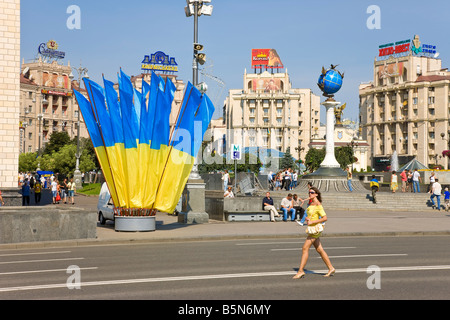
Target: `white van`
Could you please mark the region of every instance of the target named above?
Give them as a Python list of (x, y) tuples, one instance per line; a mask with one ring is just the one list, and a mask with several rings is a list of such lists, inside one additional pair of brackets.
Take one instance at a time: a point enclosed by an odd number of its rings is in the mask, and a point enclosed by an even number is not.
[(99, 196), (99, 198), (97, 207), (98, 211), (98, 220), (102, 226), (103, 225), (104, 225), (108, 219), (109, 220), (114, 221), (114, 209), (113, 211), (114, 206), (106, 181), (102, 186)]

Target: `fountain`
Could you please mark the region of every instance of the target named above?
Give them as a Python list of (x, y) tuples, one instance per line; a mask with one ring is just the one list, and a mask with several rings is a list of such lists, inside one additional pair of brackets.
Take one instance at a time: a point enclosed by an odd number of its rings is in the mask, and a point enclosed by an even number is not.
[(395, 171), (397, 172), (399, 168), (399, 164), (397, 151), (394, 151), (391, 157), (391, 170), (389, 171)]

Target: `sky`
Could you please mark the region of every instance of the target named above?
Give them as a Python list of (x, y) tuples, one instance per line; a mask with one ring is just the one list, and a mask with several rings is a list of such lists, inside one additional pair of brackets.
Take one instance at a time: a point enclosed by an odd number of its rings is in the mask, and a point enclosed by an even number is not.
[[(199, 16), (199, 43), (203, 44), (208, 61), (204, 66), (208, 66), (207, 72), (223, 81), (226, 86), (221, 95), (215, 82), (210, 82), (210, 97), (216, 104), (215, 119), (221, 115), (224, 100), (229, 89), (243, 89), (243, 71), (251, 72), (251, 49), (256, 48), (275, 48), (289, 74), (293, 88), (310, 88), (317, 96), (322, 94), (316, 83), (323, 66), (338, 65), (337, 69), (345, 73), (342, 89), (334, 96), (336, 100), (347, 104), (343, 117), (357, 122), (359, 111), (358, 84), (373, 80), (373, 62), (378, 53), (378, 45), (414, 38), (417, 33), (423, 43), (436, 45), (444, 69), (450, 65), (450, 40), (448, 36), (450, 4), (449, 0), (369, 0), (325, 0), (317, 1), (295, 0), (211, 0), (214, 9), (211, 16)], [(21, 56), (26, 62), (36, 58), (39, 44), (55, 39), (59, 46), (58, 50), (66, 52), (64, 64), (87, 67), (91, 80), (102, 83), (102, 73), (108, 80), (117, 81), (117, 73), (121, 67), (129, 76), (141, 74), (141, 63), (145, 55), (161, 51), (176, 59), (179, 71), (177, 77), (186, 82), (192, 80), (193, 17), (186, 17), (184, 10), (186, 0), (21, 0)], [(69, 29), (66, 22), (73, 17), (73, 12), (66, 13), (71, 4), (80, 7), (79, 29)], [(379, 20), (374, 20), (373, 11), (367, 12), (370, 5), (376, 5), (380, 10)], [(367, 22), (379, 21), (379, 28), (374, 29), (367, 26)], [(325, 122), (325, 108), (321, 118)]]

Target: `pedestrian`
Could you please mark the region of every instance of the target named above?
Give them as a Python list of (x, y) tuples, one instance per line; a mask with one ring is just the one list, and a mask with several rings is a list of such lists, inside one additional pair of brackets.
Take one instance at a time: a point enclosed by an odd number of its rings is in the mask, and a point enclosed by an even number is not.
[(35, 200), (35, 204), (40, 204), (41, 198), (42, 185), (40, 181), (40, 179), (36, 179), (36, 181), (34, 186)]
[(268, 179), (267, 178), (269, 190), (273, 191), (274, 189), (274, 182), (272, 172), (270, 172), (267, 177)]
[(435, 178), (435, 173), (433, 172), (431, 172), (430, 179), (429, 177), (430, 181), (428, 188), (428, 193), (432, 193), (432, 186), (435, 181), (436, 177)]
[(67, 178), (65, 178), (61, 187), (61, 197), (65, 204), (67, 203), (68, 193), (68, 189)]
[(277, 192), (279, 190), (280, 190), (282, 184), (281, 173), (279, 173), (281, 172), (277, 173), (275, 180), (275, 184)]
[(433, 183), (431, 192), (432, 192), (431, 196), (430, 197), (432, 204), (432, 208), (435, 208), (436, 206), (436, 205), (434, 201), (435, 196), (437, 199), (437, 210), (440, 211), (440, 198), (442, 190), (442, 188), (437, 178), (435, 178), (435, 182)]
[(416, 192), (420, 193), (420, 186), (421, 178), (420, 174), (416, 168), (412, 176), (413, 188), (415, 194)]
[(275, 217), (279, 217), (280, 216), (277, 210), (274, 205), (273, 198), (270, 197), (270, 192), (266, 192), (266, 196), (262, 201), (262, 209), (270, 212), (270, 220), (271, 222), (275, 222)]
[(405, 168), (400, 174), (402, 185), (402, 191), (403, 193), (406, 192), (407, 188), (407, 173)]
[(290, 168), (286, 170), (284, 174), (284, 183), (286, 184), (284, 184), (286, 191), (289, 191), (290, 189), (291, 179), (291, 175), (290, 170), (291, 170)]
[(447, 211), (449, 210), (450, 200), (450, 193), (448, 187), (446, 187), (444, 192), (445, 209)]
[(22, 186), (22, 206), (29, 206), (30, 202), (30, 192), (31, 192), (29, 183), (27, 178), (25, 178), (23, 183)]
[(281, 209), (283, 212), (283, 221), (287, 221), (288, 213), (292, 214), (291, 215), (291, 221), (295, 221), (295, 219), (296, 213), (294, 208), (293, 207), (292, 194), (288, 193), (287, 197), (283, 198), (281, 202)]
[(297, 171), (294, 171), (293, 174), (293, 187), (295, 188), (297, 187), (298, 179), (298, 175)]
[(0, 192), (0, 206), (4, 206), (5, 205), (2, 195), (1, 190)]
[(305, 200), (302, 199), (297, 196), (297, 194), (294, 194), (293, 197), (293, 207), (298, 215), (299, 215), (298, 220), (302, 221), (300, 220), (304, 217), (305, 209), (301, 206), (303, 206)]
[(407, 192), (409, 188), (411, 193), (413, 192), (413, 182), (412, 177), (413, 179), (413, 174), (411, 170), (408, 170), (407, 175)]
[(69, 183), (68, 184), (68, 195), (70, 199), (71, 197), (72, 205), (74, 205), (74, 194), (76, 190), (76, 185), (73, 181), (73, 178), (71, 178)]
[(224, 194), (224, 198), (234, 198), (234, 195), (232, 191), (232, 187), (230, 186), (228, 186), (227, 190)]
[(223, 184), (224, 192), (226, 191), (228, 186), (229, 178), (228, 170), (225, 170), (223, 174), (221, 180), (222, 178)]
[(352, 172), (349, 167), (346, 168), (347, 174), (347, 183), (349, 191), (351, 192), (353, 191), (352, 188)]
[(378, 180), (377, 180), (375, 175), (372, 175), (372, 180), (370, 182), (370, 186), (372, 193), (372, 199), (374, 204), (378, 203), (377, 202), (376, 198), (376, 194), (379, 190), (379, 184)]
[(392, 191), (392, 193), (395, 193), (397, 191), (398, 187), (398, 177), (396, 173), (396, 171), (392, 171), (391, 177), (390, 188)]
[(54, 201), (51, 203), (56, 204), (56, 200), (58, 189), (58, 183), (56, 182), (56, 178), (53, 178), (53, 181), (51, 183), (52, 201)]
[(309, 255), (309, 248), (313, 245), (328, 268), (329, 271), (323, 277), (329, 277), (335, 275), (335, 270), (327, 254), (322, 246), (320, 238), (322, 232), (320, 231), (312, 233), (313, 229), (320, 227), (323, 229), (322, 223), (327, 221), (327, 217), (322, 205), (322, 200), (320, 191), (317, 188), (313, 187), (309, 191), (309, 198), (311, 199), (311, 203), (306, 212), (307, 216), (308, 229), (307, 230), (308, 235), (302, 248), (302, 253), (300, 265), (298, 272), (292, 279), (299, 279), (305, 276), (304, 268), (306, 265)]

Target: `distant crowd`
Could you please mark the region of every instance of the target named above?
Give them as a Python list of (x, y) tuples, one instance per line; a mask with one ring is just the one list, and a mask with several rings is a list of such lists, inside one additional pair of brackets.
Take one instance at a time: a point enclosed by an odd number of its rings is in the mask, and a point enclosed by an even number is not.
[(22, 206), (30, 206), (30, 198), (32, 194), (34, 194), (35, 204), (40, 206), (43, 189), (50, 189), (52, 194), (52, 204), (58, 204), (62, 201), (66, 204), (70, 202), (74, 205), (74, 198), (76, 190), (76, 185), (72, 177), (69, 181), (66, 177), (60, 184), (57, 175), (43, 175), (28, 173), (19, 173), (18, 179), (19, 183), (19, 187), (21, 187), (22, 199)]
[(269, 190), (281, 190), (285, 189), (285, 190), (289, 191), (296, 187), (298, 182), (298, 173), (290, 168), (286, 168), (283, 170), (281, 170), (276, 173), (270, 172), (268, 175), (268, 180)]

